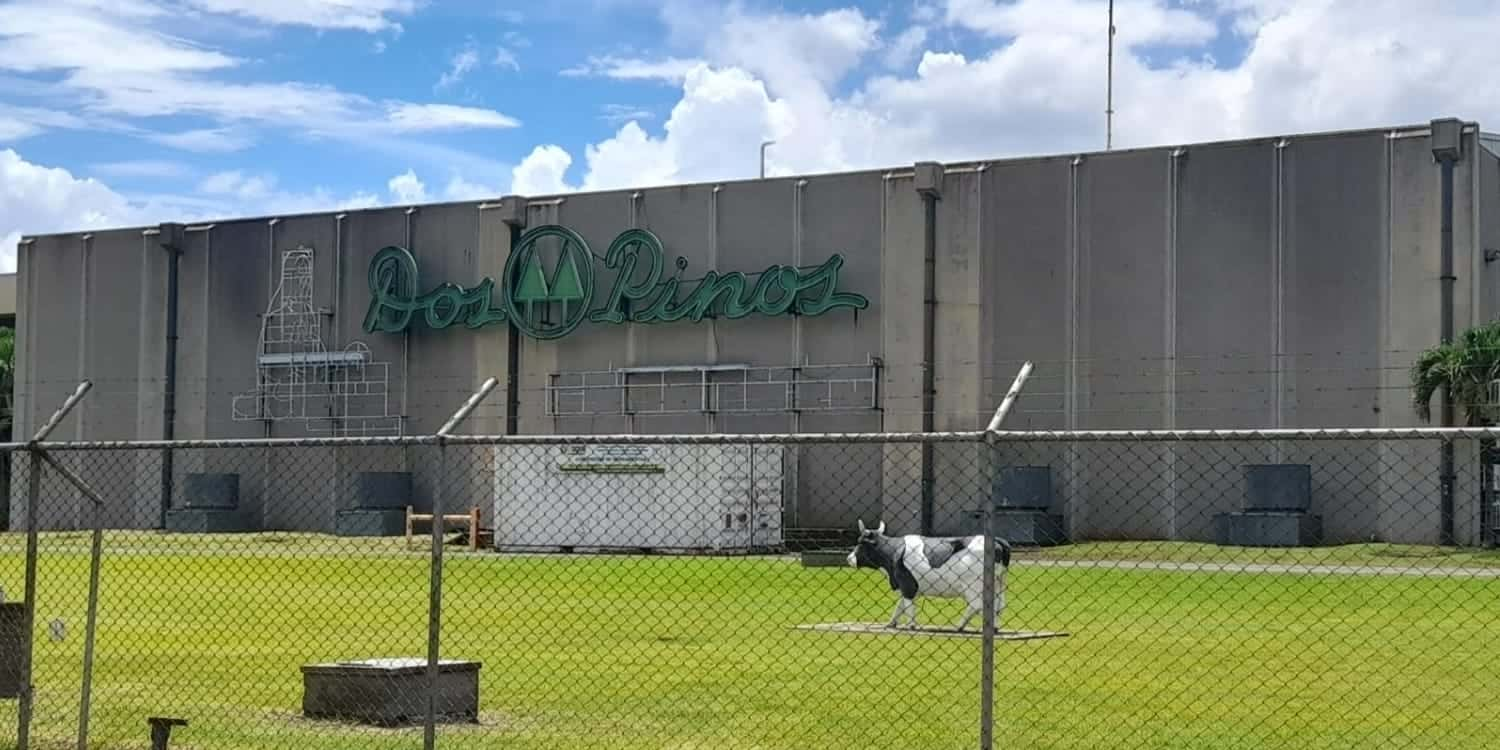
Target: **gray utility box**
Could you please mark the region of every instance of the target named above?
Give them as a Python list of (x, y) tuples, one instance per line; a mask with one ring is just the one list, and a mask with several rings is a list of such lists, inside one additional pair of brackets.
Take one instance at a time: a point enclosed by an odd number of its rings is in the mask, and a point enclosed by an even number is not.
[(348, 509), (336, 511), (335, 517), (335, 535), (343, 537), (380, 537), (405, 535), (405, 511), (404, 507), (399, 510), (367, 509)]
[(1014, 545), (1046, 546), (1067, 543), (1062, 515), (1051, 512), (1052, 503), (1051, 466), (1002, 466), (993, 474), (992, 495), (996, 514), (995, 523), (995, 534)]
[(1243, 466), (1246, 490), (1244, 510), (1248, 512), (1268, 511), (1285, 512), (1306, 512), (1310, 509), (1311, 493), (1310, 466), (1303, 464), (1255, 464)]
[[(376, 659), (303, 666), (303, 713), (306, 718), (340, 720), (389, 727), (419, 723), (425, 720), (429, 690), (426, 659)], [(474, 723), (478, 722), (479, 662), (441, 660), (434, 695), (436, 721), (446, 723)]]
[(412, 503), (412, 474), (408, 472), (359, 472), (354, 475), (353, 492), (345, 508), (359, 510), (403, 510)]
[(1049, 546), (1067, 543), (1067, 538), (1063, 525), (1063, 517), (1059, 514), (1025, 510), (998, 510), (994, 521), (995, 535), (1015, 546)]
[(351, 494), (342, 508), (335, 512), (335, 535), (347, 537), (379, 537), (405, 535), (406, 508), (412, 504), (412, 474), (408, 472), (356, 472), (353, 478)]
[(1322, 530), (1320, 516), (1297, 512), (1260, 511), (1256, 512), (1219, 514), (1215, 516), (1215, 534), (1217, 544), (1228, 546), (1267, 547), (1284, 547), (1315, 546), (1321, 543)]
[(0, 698), (18, 698), (21, 692), (22, 682), (22, 656), (25, 644), (24, 614), (25, 608), (23, 603), (0, 603)]
[(167, 513), (167, 531), (175, 533), (226, 533), (249, 532), (254, 530), (251, 524), (244, 519), (238, 510), (186, 509), (188, 510), (172, 510)]
[(239, 475), (234, 473), (188, 473), (173, 508), (167, 512), (166, 525), (168, 531), (179, 533), (230, 533), (254, 531), (253, 525), (239, 511)]
[(207, 510), (231, 510), (239, 508), (239, 475), (232, 473), (188, 473), (185, 478), (183, 489), (177, 506), (182, 509)]
[(1037, 510), (1046, 511), (1052, 507), (1051, 474), (1050, 466), (1003, 466), (995, 473), (993, 488), (995, 505), (997, 509)]

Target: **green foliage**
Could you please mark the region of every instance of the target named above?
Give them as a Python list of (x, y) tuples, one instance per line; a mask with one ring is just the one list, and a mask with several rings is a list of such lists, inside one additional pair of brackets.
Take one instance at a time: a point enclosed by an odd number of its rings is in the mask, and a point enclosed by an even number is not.
[(1431, 404), (1435, 395), (1446, 388), (1455, 409), (1461, 409), (1468, 426), (1485, 426), (1495, 423), (1495, 405), (1490, 403), (1489, 383), (1500, 377), (1500, 320), (1466, 330), (1456, 341), (1428, 349), (1419, 355), (1410, 372), (1413, 402), (1417, 415), (1424, 421), (1431, 421)]
[(13, 425), (14, 356), (15, 340), (15, 331), (10, 328), (0, 328), (0, 434), (4, 439), (9, 440)]

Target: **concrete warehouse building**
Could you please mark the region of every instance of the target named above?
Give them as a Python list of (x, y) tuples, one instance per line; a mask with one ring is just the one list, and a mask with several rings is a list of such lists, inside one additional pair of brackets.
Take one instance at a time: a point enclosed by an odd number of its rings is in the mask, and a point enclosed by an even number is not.
[[(502, 387), (460, 432), (498, 434), (941, 431), (981, 429), (1024, 359), (1038, 367), (1010, 429), (1361, 427), (1415, 425), (1404, 382), (1414, 355), (1446, 334), (1495, 317), (1500, 301), (1500, 142), (1469, 123), (1444, 119), (1417, 126), (945, 165), (926, 163), (859, 172), (223, 221), (28, 237), (19, 245), (17, 435), (31, 433), (84, 377), (100, 384), (54, 439), (124, 440), (431, 433), (484, 378), (497, 376)], [(409, 469), (418, 507), (430, 497), (434, 464), (397, 449), (183, 452), (171, 456), (171, 491), (160, 491), (160, 452), (91, 462), (133, 490), (129, 506), (112, 509), (114, 525), (151, 528), (190, 472), (237, 472), (239, 512), (251, 528), (336, 531), (357, 471)], [(842, 528), (880, 516), (904, 528), (959, 529), (975, 500), (975, 446), (940, 446), (931, 461), (910, 457), (913, 445), (788, 448), (777, 522), (789, 528)], [(1196, 471), (1179, 459), (1173, 503), (1193, 504), (1192, 523), (1158, 524), (1153, 483), (1061, 481), (1054, 461), (1051, 501), (1073, 537), (1210, 538), (1213, 509), (1234, 510), (1222, 487), (1193, 489), (1191, 478), (1238, 473), (1236, 466)], [(1435, 540), (1435, 498), (1401, 495), (1379, 470), (1357, 480), (1317, 485), (1314, 494), (1327, 539)], [(1475, 538), (1477, 488), (1459, 487), (1458, 539)], [(482, 470), (465, 471), (473, 497), (495, 496)], [(57, 528), (82, 524), (82, 505), (47, 518)], [(1137, 495), (1090, 498), (1089, 486)], [(1126, 471), (1118, 462), (1069, 472)], [(1062, 455), (1053, 445), (1028, 456)]]

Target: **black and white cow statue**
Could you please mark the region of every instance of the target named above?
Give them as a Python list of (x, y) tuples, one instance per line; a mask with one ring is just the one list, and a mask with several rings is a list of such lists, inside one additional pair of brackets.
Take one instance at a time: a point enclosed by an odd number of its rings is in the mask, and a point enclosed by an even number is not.
[[(967, 607), (957, 629), (963, 631), (975, 615), (983, 611), (983, 537), (978, 535), (959, 537), (933, 537), (917, 535), (885, 536), (885, 523), (881, 521), (876, 529), (867, 529), (861, 519), (858, 523), (859, 540), (847, 559), (850, 567), (880, 569), (887, 575), (891, 590), (898, 592), (900, 597), (887, 628), (896, 628), (903, 612), (908, 612), (909, 628), (916, 629), (916, 600), (918, 596), (965, 599)], [(995, 628), (999, 630), (1002, 612), (1005, 606), (1005, 582), (1011, 555), (1010, 543), (997, 538), (995, 542)]]

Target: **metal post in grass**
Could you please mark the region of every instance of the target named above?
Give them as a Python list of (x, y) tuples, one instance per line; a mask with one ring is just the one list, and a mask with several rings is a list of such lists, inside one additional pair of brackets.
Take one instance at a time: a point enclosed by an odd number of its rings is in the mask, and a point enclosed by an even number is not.
[(88, 737), (91, 708), (91, 693), (97, 624), (97, 615), (100, 573), (102, 557), (102, 534), (104, 501), (84, 480), (45, 451), (38, 450), (34, 453), (91, 501), (93, 513), (89, 588), (86, 619), (82, 685), (80, 697), (77, 744), (78, 750), (88, 750)]
[(91, 389), (93, 384), (85, 379), (33, 436), (29, 450), (28, 498), (26, 515), (27, 539), (25, 570), (25, 596), (23, 614), (23, 627), (24, 639), (21, 669), (21, 683), (18, 711), (17, 750), (29, 750), (29, 731), (34, 708), (33, 660), (34, 654), (34, 630), (37, 589), (36, 579), (37, 571), (39, 512), (41, 486), (42, 454), (34, 444), (45, 440)]
[[(996, 633), (995, 580), (995, 517), (994, 498), (986, 494), (979, 511), (982, 521), (983, 545), (983, 575), (981, 667), (980, 750), (993, 750), (994, 708), (994, 642)], [(994, 452), (995, 436), (1019, 395), (1032, 370), (1033, 364), (1027, 360), (1023, 365), (1009, 390), (986, 428), (986, 445)]]
[[(431, 515), (431, 572), (430, 587), (426, 708), (424, 726), (424, 750), (432, 750), (435, 745), (436, 723), (436, 701), (440, 654), (441, 606), (443, 568), (443, 547), (442, 543), (444, 499), (451, 485), (450, 464), (446, 440), (454, 429), (462, 422), (497, 385), (497, 378), (491, 377), (442, 425), (436, 434), (439, 454), (439, 468)], [(473, 527), (469, 533), (477, 535), (478, 529)]]

